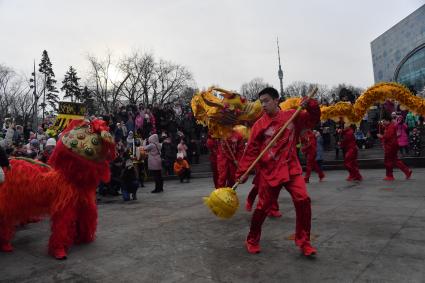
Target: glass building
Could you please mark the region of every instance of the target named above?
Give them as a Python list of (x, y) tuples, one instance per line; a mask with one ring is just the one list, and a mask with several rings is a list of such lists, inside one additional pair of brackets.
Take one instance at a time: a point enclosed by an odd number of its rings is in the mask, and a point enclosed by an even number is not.
[(375, 83), (383, 81), (396, 81), (405, 85), (415, 92), (422, 90), (425, 86), (425, 4), (411, 14), (371, 42), (371, 46), (373, 66)]

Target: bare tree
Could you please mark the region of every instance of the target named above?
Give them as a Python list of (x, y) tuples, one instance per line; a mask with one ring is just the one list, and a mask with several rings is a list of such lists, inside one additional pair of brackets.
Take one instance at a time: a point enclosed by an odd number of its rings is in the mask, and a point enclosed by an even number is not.
[(19, 123), (25, 123), (32, 117), (34, 99), (32, 92), (29, 86), (29, 80), (18, 74), (10, 68), (0, 65), (0, 119), (2, 119), (9, 116), (14, 118)]
[(121, 81), (117, 82), (111, 79), (110, 71), (112, 67), (112, 56), (109, 51), (105, 59), (101, 60), (94, 56), (88, 54), (88, 58), (91, 68), (89, 81), (92, 85), (91, 89), (95, 90), (94, 91), (94, 99), (98, 102), (105, 113), (110, 113), (117, 105), (119, 101), (118, 99), (120, 94), (120, 91), (124, 84), (128, 79), (130, 75), (128, 73)]
[(147, 104), (159, 103), (161, 104), (172, 101), (177, 99), (184, 90), (192, 84), (192, 74), (183, 66), (163, 60), (156, 62), (154, 56), (149, 53), (134, 52), (131, 56), (124, 57), (119, 65), (121, 71), (128, 76), (128, 80), (125, 81), (120, 89), (121, 97), (127, 99), (132, 104), (136, 104), (140, 102)]
[(122, 59), (119, 65), (120, 70), (125, 74), (129, 75), (128, 80), (126, 80), (122, 87), (121, 92), (122, 97), (128, 100), (132, 104), (136, 104), (140, 102), (147, 104), (149, 103), (149, 97), (152, 90), (152, 84), (155, 80), (155, 63), (153, 55), (149, 53), (145, 54), (141, 54), (138, 52), (134, 52), (131, 56), (125, 57)]
[(343, 83), (333, 87), (330, 91), (331, 95), (333, 98), (334, 102), (344, 100), (349, 101), (353, 103), (361, 94), (364, 90), (364, 89), (350, 85), (348, 85)]
[(152, 103), (157, 103), (162, 104), (166, 102), (177, 100), (183, 92), (189, 85), (192, 79), (191, 73), (183, 66), (166, 61), (160, 60), (155, 69), (155, 76), (153, 79), (156, 81), (152, 81), (153, 90), (152, 97)]
[(249, 100), (256, 100), (258, 97), (258, 93), (263, 89), (270, 86), (269, 84), (265, 83), (263, 79), (261, 78), (255, 78), (250, 81), (241, 85), (241, 94)]
[(5, 66), (0, 65), (0, 118), (3, 119), (8, 116), (10, 115), (10, 106), (12, 102), (12, 98), (9, 93), (10, 83), (15, 74), (13, 70)]
[(311, 88), (316, 87), (318, 88), (318, 90), (315, 97), (316, 99), (323, 103), (329, 102), (331, 98), (331, 93), (329, 89), (326, 85), (301, 81), (296, 81), (287, 86), (284, 91), (285, 95), (285, 97), (302, 97), (306, 96)]

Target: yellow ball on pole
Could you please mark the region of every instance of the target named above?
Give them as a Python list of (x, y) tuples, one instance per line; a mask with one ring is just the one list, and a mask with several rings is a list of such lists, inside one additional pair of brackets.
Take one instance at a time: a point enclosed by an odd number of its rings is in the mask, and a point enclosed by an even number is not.
[(235, 190), (229, 187), (220, 188), (216, 189), (211, 193), (209, 197), (204, 197), (204, 202), (216, 216), (226, 219), (230, 218), (234, 215), (237, 210), (239, 206), (239, 200)]

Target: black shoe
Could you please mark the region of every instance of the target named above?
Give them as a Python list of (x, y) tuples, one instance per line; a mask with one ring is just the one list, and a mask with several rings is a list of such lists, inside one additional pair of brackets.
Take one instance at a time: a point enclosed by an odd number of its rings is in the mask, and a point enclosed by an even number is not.
[(151, 193), (160, 193), (164, 191), (162, 190), (158, 190), (154, 189), (156, 190), (151, 191)]

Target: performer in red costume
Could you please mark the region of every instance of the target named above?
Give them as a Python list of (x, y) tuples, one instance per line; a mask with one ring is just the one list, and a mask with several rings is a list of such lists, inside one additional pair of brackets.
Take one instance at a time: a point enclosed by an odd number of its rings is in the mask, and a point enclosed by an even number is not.
[(325, 176), (323, 172), (319, 166), (316, 160), (317, 150), (317, 140), (315, 134), (309, 129), (305, 131), (301, 136), (301, 140), (302, 146), (301, 150), (305, 157), (306, 161), (306, 170), (304, 178), (305, 182), (309, 184), (309, 180), (312, 170), (318, 173), (320, 182)]
[[(301, 130), (307, 127), (312, 127), (320, 121), (320, 109), (316, 100), (311, 99), (302, 103), (308, 111), (302, 111), (283, 133), (274, 146), (269, 149), (262, 157), (258, 163), (257, 170), (259, 200), (252, 216), (250, 230), (245, 243), (249, 253), (260, 253), (260, 247), (261, 227), (273, 203), (277, 198), (283, 185), (290, 194), (296, 210), (296, 225), (295, 242), (305, 256), (316, 254), (316, 249), (311, 246), (310, 241), (311, 215), (311, 202), (306, 190), (305, 182), (302, 176), (302, 169), (297, 156), (296, 146)], [(282, 111), (279, 107), (279, 95), (276, 89), (267, 87), (258, 94), (265, 114), (254, 124), (244, 155), (239, 162), (239, 167), (236, 173), (236, 179), (239, 179), (284, 124), (294, 114), (295, 110)], [(245, 182), (246, 178), (240, 182)]]
[(220, 141), (217, 148), (217, 158), (218, 178), (218, 188), (225, 187), (232, 187), (235, 182), (235, 173), (238, 166), (238, 161), (242, 155), (245, 147), (242, 135), (234, 130), (229, 137)]
[[(248, 194), (245, 206), (245, 209), (250, 212), (252, 211), (252, 207), (256, 198), (258, 194), (258, 181), (259, 179), (257, 174), (256, 174), (252, 182), (253, 186)], [(279, 210), (279, 205), (278, 203), (279, 193), (277, 197), (273, 202), (270, 211), (268, 212), (268, 216), (271, 217), (277, 218), (282, 217), (282, 213)]]
[(344, 165), (348, 171), (349, 175), (346, 180), (349, 181), (362, 181), (362, 177), (359, 170), (357, 159), (358, 151), (354, 133), (353, 125), (338, 131), (341, 131), (342, 135), (342, 139), (339, 144), (344, 153)]
[(215, 188), (218, 188), (218, 179), (217, 160), (217, 153), (218, 143), (219, 143), (217, 139), (213, 138), (209, 135), (207, 141), (207, 148), (209, 149), (210, 153), (209, 158), (213, 175), (214, 184)]
[(383, 144), (384, 150), (384, 164), (386, 168), (386, 177), (383, 179), (386, 181), (394, 181), (393, 170), (395, 166), (399, 168), (405, 175), (408, 180), (412, 174), (412, 170), (408, 167), (398, 158), (397, 154), (399, 148), (397, 138), (397, 129), (395, 124), (390, 117), (384, 116), (384, 120), (383, 123), (385, 127), (384, 135), (378, 133), (378, 136), (381, 140)]

